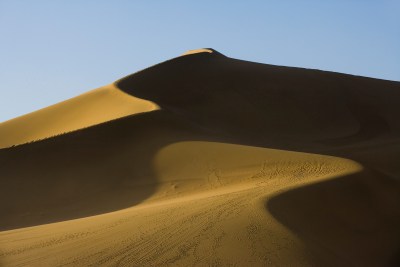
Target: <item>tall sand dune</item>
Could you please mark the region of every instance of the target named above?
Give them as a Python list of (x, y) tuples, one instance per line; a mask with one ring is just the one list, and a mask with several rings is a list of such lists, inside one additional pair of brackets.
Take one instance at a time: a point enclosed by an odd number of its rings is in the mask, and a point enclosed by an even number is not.
[(114, 83), (52, 106), (0, 124), (0, 197), (0, 266), (396, 266), (400, 265), (400, 116), (400, 83), (323, 71), (267, 65), (229, 58), (209, 47), (190, 51), (180, 56), (125, 77)]

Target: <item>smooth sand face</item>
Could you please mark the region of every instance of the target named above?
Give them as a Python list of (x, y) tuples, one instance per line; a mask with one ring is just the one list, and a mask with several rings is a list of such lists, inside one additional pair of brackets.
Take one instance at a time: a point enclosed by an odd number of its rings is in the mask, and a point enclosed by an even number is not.
[(129, 115), (155, 110), (159, 107), (152, 102), (130, 96), (117, 89), (114, 85), (109, 85), (93, 90), (76, 97), (26, 115), (4, 122), (0, 124), (0, 148), (8, 147), (35, 141), (62, 134), (98, 124)]
[[(400, 184), (400, 138), (400, 109), (395, 101), (400, 95), (400, 83), (316, 71), (257, 64), (228, 58), (211, 49), (200, 49), (119, 80), (113, 85), (104, 87), (53, 106), (1, 124), (0, 131), (2, 146), (9, 146), (39, 139), (45, 140), (0, 150), (0, 266), (214, 266), (396, 266), (400, 249)], [(24, 135), (18, 132), (29, 127), (34, 130)]]

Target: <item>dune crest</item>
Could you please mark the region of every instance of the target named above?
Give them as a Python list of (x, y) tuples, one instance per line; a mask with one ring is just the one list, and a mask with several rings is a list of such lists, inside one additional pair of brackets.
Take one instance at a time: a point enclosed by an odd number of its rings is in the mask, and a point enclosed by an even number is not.
[(222, 54), (215, 50), (210, 48), (203, 48), (199, 49), (189, 50), (181, 55), (181, 56), (185, 56), (194, 54), (203, 53), (209, 53), (222, 55)]

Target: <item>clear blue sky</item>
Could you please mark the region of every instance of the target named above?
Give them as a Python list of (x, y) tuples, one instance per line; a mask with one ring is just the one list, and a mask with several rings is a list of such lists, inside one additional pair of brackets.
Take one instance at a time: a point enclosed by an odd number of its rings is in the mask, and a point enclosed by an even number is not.
[(211, 47), (231, 57), (272, 64), (320, 69), (400, 81), (400, 1), (346, 0), (239, 1), (229, 0), (176, 1), (172, 0), (110, 1), (93, 0), (37, 1), (0, 0), (0, 122), (58, 102), (95, 88), (112, 82), (119, 78), (154, 64), (179, 55), (187, 50), (204, 47)]

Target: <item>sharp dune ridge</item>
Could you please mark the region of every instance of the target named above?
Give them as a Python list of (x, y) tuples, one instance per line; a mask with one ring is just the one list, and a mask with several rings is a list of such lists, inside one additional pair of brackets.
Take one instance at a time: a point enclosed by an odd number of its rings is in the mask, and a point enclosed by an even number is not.
[(400, 123), (400, 83), (338, 73), (249, 62), (228, 57), (211, 48), (189, 50), (180, 56), (129, 75), (113, 83), (60, 103), (0, 124), (0, 266), (170, 266), (398, 266), (400, 262)]

